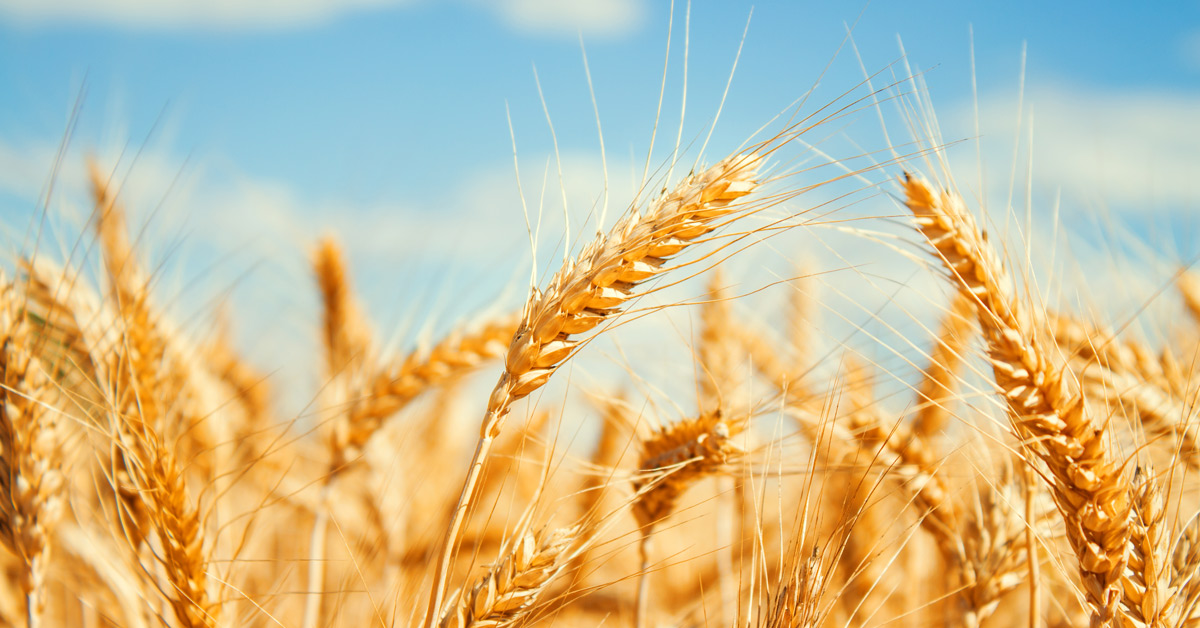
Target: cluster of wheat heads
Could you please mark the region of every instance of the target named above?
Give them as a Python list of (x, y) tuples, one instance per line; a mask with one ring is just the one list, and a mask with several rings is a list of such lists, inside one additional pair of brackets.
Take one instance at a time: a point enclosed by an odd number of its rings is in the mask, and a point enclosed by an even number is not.
[[(1018, 625), (1191, 626), (1200, 621), (1200, 522), (1188, 480), (1200, 461), (1192, 381), (1196, 333), (1160, 350), (1087, 316), (1048, 306), (1004, 241), (987, 236), (945, 167), (935, 184), (899, 160), (869, 168), (886, 176), (875, 214), (906, 213), (903, 236), (948, 294), (897, 357), (913, 367), (907, 378), (860, 343), (817, 349), (821, 300), (812, 277), (777, 283), (791, 297), (782, 329), (740, 308), (739, 280), (726, 270), (729, 254), (805, 225), (806, 192), (859, 171), (820, 177), (818, 169), (775, 167), (781, 149), (844, 109), (832, 108), (664, 185), (582, 246), (510, 313), (481, 318), (399, 356), (383, 351), (351, 287), (345, 256), (334, 238), (317, 243), (311, 262), (322, 308), (316, 420), (281, 420), (272, 402), (269, 373), (241, 359), (224, 330), (198, 335), (169, 320), (150, 265), (133, 245), (112, 173), (92, 166), (92, 229), (102, 268), (94, 285), (78, 267), (24, 255), (0, 281), (0, 462), (0, 528), (7, 584), (0, 598), (3, 625), (72, 626), (719, 626)], [(694, 278), (708, 282), (702, 297), (682, 304), (694, 322), (689, 363), (695, 399), (665, 402), (654, 392), (664, 374), (629, 363), (627, 381), (583, 387), (562, 370), (601, 335), (620, 335), (624, 322), (668, 314), (645, 297)], [(1184, 301), (1200, 321), (1200, 290), (1186, 273), (1178, 283)], [(595, 437), (568, 447), (563, 425), (589, 425)], [(559, 405), (539, 394), (554, 382), (575, 402)], [(496, 381), (490, 394), (473, 395), (480, 378)], [(904, 382), (897, 392), (885, 392), (884, 379)]]

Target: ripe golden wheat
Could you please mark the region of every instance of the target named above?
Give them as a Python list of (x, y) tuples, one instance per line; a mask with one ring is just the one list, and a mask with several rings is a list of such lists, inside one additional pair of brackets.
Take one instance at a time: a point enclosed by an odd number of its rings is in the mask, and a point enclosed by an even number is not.
[[(336, 238), (319, 241), (312, 257), (315, 290), (322, 303), (315, 417), (278, 417), (269, 364), (248, 363), (231, 344), (228, 319), (207, 336), (179, 327), (168, 314), (145, 256), (132, 244), (118, 186), (99, 164), (91, 165), (92, 218), (100, 281), (90, 284), (84, 262), (14, 254), (12, 274), (0, 277), (0, 529), (7, 585), (0, 596), (0, 624), (38, 626), (698, 626), (1071, 625), (1179, 627), (1200, 625), (1200, 515), (1190, 476), (1200, 463), (1192, 329), (1163, 349), (1092, 314), (1047, 306), (1012, 243), (985, 234), (986, 207), (969, 208), (948, 170), (916, 174), (915, 157), (944, 150), (937, 138), (918, 138), (929, 150), (829, 176), (786, 153), (805, 150), (802, 135), (878, 99), (870, 96), (828, 106), (769, 137), (662, 185), (661, 193), (633, 205), (506, 314), (485, 316), (396, 356), (383, 351), (350, 284), (351, 272)], [(896, 237), (923, 251), (923, 272), (942, 278), (947, 299), (927, 295), (930, 308), (898, 357), (909, 369), (878, 357), (870, 334), (824, 346), (816, 272), (786, 279), (738, 276), (729, 258), (848, 209), (817, 194), (836, 181), (866, 180), (882, 193), (854, 207), (858, 217), (908, 215)], [(623, 335), (625, 324), (670, 316), (692, 346), (679, 368), (657, 369), (630, 358), (625, 380), (581, 383), (592, 343)], [(740, 305), (765, 285), (792, 308), (785, 330)], [(1180, 271), (1180, 306), (1196, 314), (1200, 279)], [(655, 301), (689, 286), (699, 298)]]

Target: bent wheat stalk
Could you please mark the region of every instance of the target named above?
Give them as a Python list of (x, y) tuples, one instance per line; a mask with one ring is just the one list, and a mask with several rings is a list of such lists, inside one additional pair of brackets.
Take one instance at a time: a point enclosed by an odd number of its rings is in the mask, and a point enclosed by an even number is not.
[(667, 262), (698, 238), (716, 229), (718, 220), (744, 207), (734, 202), (759, 187), (758, 171), (763, 159), (755, 154), (739, 154), (724, 160), (703, 172), (686, 177), (674, 190), (652, 202), (644, 214), (634, 210), (624, 215), (608, 234), (599, 234), (575, 259), (567, 262), (544, 291), (533, 289), (506, 355), (505, 368), (489, 399), (476, 448), (436, 567), (425, 624), (432, 628), (444, 598), (449, 565), (484, 462), (494, 439), (501, 431), (512, 404), (540, 388), (575, 351), (581, 341), (576, 338), (619, 314), (641, 284), (667, 270)]

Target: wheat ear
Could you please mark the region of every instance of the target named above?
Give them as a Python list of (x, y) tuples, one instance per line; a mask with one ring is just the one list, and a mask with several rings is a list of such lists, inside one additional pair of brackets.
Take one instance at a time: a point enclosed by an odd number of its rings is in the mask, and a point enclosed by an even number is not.
[(917, 436), (926, 437), (936, 434), (944, 428), (951, 415), (948, 405), (952, 402), (957, 386), (959, 368), (962, 364), (966, 349), (971, 337), (974, 304), (971, 298), (957, 291), (952, 305), (944, 317), (937, 335), (937, 343), (930, 356), (930, 361), (917, 388), (918, 399), (922, 404), (913, 420), (913, 430)]
[(925, 441), (913, 436), (906, 423), (890, 419), (880, 412), (877, 405), (869, 405), (858, 411), (832, 422), (799, 408), (790, 408), (788, 413), (800, 423), (802, 429), (813, 442), (828, 447), (844, 459), (865, 459), (885, 470), (887, 475), (899, 483), (921, 512), (921, 526), (934, 537), (947, 564), (960, 563), (962, 552), (958, 535), (961, 518), (960, 509), (944, 479), (938, 475), (937, 457)]
[(960, 197), (950, 192), (936, 193), (927, 181), (906, 174), (902, 181), (906, 204), (915, 217), (917, 226), (950, 271), (952, 280), (975, 301), (979, 322), (986, 340), (995, 378), (1009, 407), (1014, 433), (1049, 467), (1051, 488), (1066, 525), (1067, 537), (1077, 557), (1094, 625), (1112, 625), (1118, 618), (1122, 599), (1121, 578), (1125, 570), (1131, 536), (1131, 487), (1121, 470), (1121, 462), (1108, 453), (1104, 426), (1095, 424), (1086, 415), (1086, 406), (1079, 397), (1072, 397), (1062, 376), (1045, 350), (1038, 330), (1046, 330), (1044, 321), (1039, 325), (1027, 305), (1017, 298), (1011, 277), (990, 244), (982, 237)]
[[(965, 521), (961, 536), (964, 548), (964, 562), (958, 567), (962, 581), (959, 599), (962, 603), (963, 623), (968, 626), (980, 626), (998, 609), (1003, 596), (1024, 583), (1023, 571), (1036, 552), (1030, 541), (1047, 540), (1052, 536), (1050, 521), (1054, 507), (1047, 494), (1014, 479), (1012, 470), (1005, 464), (999, 481), (987, 481), (979, 487), (974, 512)], [(1022, 501), (1026, 501), (1024, 519), (1016, 509)]]
[(1108, 330), (1062, 314), (1055, 314), (1051, 321), (1056, 341), (1070, 359), (1068, 363), (1079, 377), (1088, 393), (1112, 401), (1127, 413), (1147, 435), (1158, 435), (1185, 463), (1194, 468), (1200, 468), (1200, 430), (1191, 418), (1194, 403), (1175, 368), (1171, 354), (1165, 351), (1162, 359), (1156, 358), (1150, 349), (1139, 343), (1119, 338)]
[(372, 376), (361, 395), (353, 400), (345, 422), (340, 424), (336, 438), (339, 449), (347, 452), (347, 456), (353, 455), (361, 449), (387, 418), (400, 410), (424, 391), (458, 377), (476, 368), (486, 361), (503, 356), (517, 327), (517, 315), (505, 315), (465, 328), (455, 330), (430, 348), (418, 348)]
[(173, 455), (163, 442), (153, 433), (143, 432), (135, 436), (138, 462), (135, 483), (149, 508), (149, 516), (162, 548), (162, 554), (159, 559), (165, 569), (172, 591), (168, 591), (168, 598), (177, 618), (187, 627), (217, 626), (220, 604), (209, 598), (207, 591), (207, 563), (203, 548), (203, 539), (199, 514), (190, 502), (180, 468)]
[(326, 368), (332, 378), (355, 366), (360, 367), (368, 360), (371, 347), (371, 339), (361, 313), (352, 296), (348, 275), (341, 248), (333, 238), (327, 237), (320, 240), (313, 255), (313, 267), (323, 306), (322, 325), (324, 346), (326, 353)]
[(1200, 279), (1194, 271), (1187, 269), (1183, 269), (1179, 274), (1176, 284), (1185, 306), (1194, 321), (1200, 323)]
[[(1184, 622), (1193, 622), (1197, 619), (1200, 612), (1200, 512), (1196, 512), (1179, 532), (1171, 547), (1170, 589), (1174, 594), (1169, 601), (1172, 614)], [(1183, 623), (1180, 625), (1194, 625), (1190, 623)]]
[(1134, 532), (1125, 583), (1125, 597), (1130, 617), (1137, 625), (1157, 628), (1175, 625), (1175, 621), (1169, 618), (1167, 611), (1171, 610), (1169, 538), (1166, 524), (1164, 503), (1153, 474), (1150, 470), (1138, 467), (1133, 478), (1135, 490), (1133, 504)]
[(570, 561), (575, 548), (580, 541), (578, 531), (575, 527), (522, 533), (514, 538), (500, 559), (469, 590), (452, 597), (449, 602), (450, 606), (439, 621), (440, 628), (499, 628), (516, 625), (536, 604), (540, 594)]
[(724, 274), (719, 267), (710, 274), (706, 301), (700, 306), (700, 330), (697, 348), (699, 407), (704, 411), (729, 410), (731, 402), (738, 396), (743, 376), (739, 371), (739, 349), (732, 332), (738, 324), (734, 320), (728, 288), (725, 284)]
[(212, 373), (228, 387), (243, 410), (245, 421), (239, 426), (238, 435), (239, 441), (245, 443), (252, 442), (256, 432), (260, 430), (271, 413), (271, 391), (266, 375), (244, 360), (234, 349), (229, 326), (224, 317), (219, 317), (215, 333), (202, 348), (202, 359)]
[(96, 210), (95, 223), (120, 320), (122, 337), (110, 373), (111, 412), (117, 473), (129, 480), (130, 486), (122, 488), (120, 478), (112, 478), (124, 501), (122, 512), (133, 511), (125, 525), (135, 549), (146, 536), (147, 524), (152, 527), (162, 547), (156, 557), (163, 566), (172, 590), (165, 593), (179, 621), (189, 627), (215, 625), (220, 605), (208, 599), (206, 565), (199, 515), (189, 500), (180, 465), (172, 447), (168, 447), (162, 431), (171, 424), (166, 420), (174, 404), (186, 403), (186, 377), (169, 354), (167, 339), (148, 303), (148, 281), (141, 272), (127, 238), (124, 214), (108, 181), (94, 162), (89, 166)]
[(638, 626), (645, 626), (648, 600), (647, 591), (649, 559), (649, 540), (657, 523), (672, 513), (679, 497), (697, 481), (719, 470), (743, 452), (733, 439), (747, 427), (745, 416), (726, 417), (718, 410), (658, 428), (651, 436), (641, 441), (641, 454), (638, 467), (640, 475), (634, 480), (635, 495), (632, 510), (641, 532), (639, 547), (642, 566), (638, 573), (637, 616)]
[(717, 411), (657, 428), (651, 436), (641, 441), (641, 453), (638, 466), (640, 474), (633, 484), (636, 492), (633, 513), (644, 534), (649, 534), (656, 523), (673, 512), (677, 499), (698, 480), (722, 468), (734, 457), (743, 453), (733, 438), (746, 429), (745, 416), (726, 417)]
[(490, 396), (474, 454), (436, 568), (427, 615), (431, 628), (444, 596), (448, 569), (483, 463), (513, 404), (541, 387), (581, 343), (577, 338), (619, 314), (641, 284), (666, 270), (667, 262), (697, 239), (717, 228), (719, 221), (744, 207), (735, 201), (757, 189), (762, 158), (753, 154), (733, 156), (698, 174), (689, 176), (669, 193), (653, 201), (644, 214), (634, 210), (625, 214), (607, 234), (602, 233), (554, 276), (545, 291), (534, 289), (526, 304), (506, 357), (504, 370)]
[(64, 500), (61, 447), (56, 408), (51, 407), (53, 389), (30, 345), (34, 340), (23, 320), (25, 315), (23, 299), (12, 284), (5, 284), (0, 290), (0, 537), (5, 545), (22, 563), (16, 582), (26, 599), (27, 624), (32, 627), (39, 626), (45, 609), (46, 577), (51, 548), (52, 529), (62, 511)]

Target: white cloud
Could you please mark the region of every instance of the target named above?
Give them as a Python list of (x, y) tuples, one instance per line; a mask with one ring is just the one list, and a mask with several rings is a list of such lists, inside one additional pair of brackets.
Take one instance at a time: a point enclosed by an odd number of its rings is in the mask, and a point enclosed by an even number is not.
[(504, 21), (518, 30), (528, 32), (574, 36), (581, 31), (586, 35), (594, 36), (617, 35), (630, 31), (641, 24), (645, 11), (643, 0), (591, 0), (576, 2), (557, 0), (496, 0), (488, 3), (501, 17)]
[(292, 27), (317, 23), (351, 11), (406, 4), (413, 0), (257, 0), (249, 2), (240, 0), (40, 0), (36, 2), (21, 0), (0, 0), (0, 14), (10, 19), (33, 23), (56, 22), (92, 22), (147, 29), (176, 28), (257, 28)]
[[(1033, 184), (1034, 193), (1061, 189), (1074, 207), (1108, 207), (1120, 211), (1196, 211), (1200, 209), (1200, 95), (1160, 91), (1154, 92), (1061, 86), (1037, 86), (1029, 90), (1025, 102), (1026, 126), (1032, 114)], [(1016, 99), (1008, 95), (986, 98), (980, 104), (980, 126), (983, 137), (985, 171), (989, 171), (989, 198), (994, 202), (1008, 191), (1016, 116)], [(955, 123), (946, 128), (972, 129), (970, 107), (964, 107), (948, 118)], [(1018, 173), (1024, 173), (1029, 161), (1024, 148), (1017, 161)], [(1022, 175), (1018, 176), (1016, 199), (1023, 197)], [(1020, 135), (1023, 148), (1028, 144), (1028, 126)]]
[[(0, 17), (29, 24), (60, 23), (94, 23), (141, 29), (249, 29), (302, 27), (321, 23), (349, 13), (409, 5), (423, 0), (41, 0), (0, 0)], [(574, 36), (578, 32), (593, 36), (609, 36), (627, 32), (640, 24), (645, 12), (642, 0), (591, 0), (584, 2), (561, 2), (557, 0), (467, 0), (477, 8), (494, 13), (507, 26), (524, 33)]]

